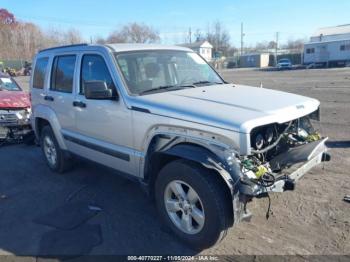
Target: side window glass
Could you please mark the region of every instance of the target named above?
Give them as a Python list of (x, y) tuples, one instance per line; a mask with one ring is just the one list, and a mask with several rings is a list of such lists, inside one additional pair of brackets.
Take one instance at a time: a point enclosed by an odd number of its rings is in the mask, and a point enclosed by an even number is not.
[(37, 59), (34, 72), (33, 79), (33, 88), (42, 89), (44, 88), (44, 84), (47, 68), (48, 63), (48, 59), (46, 56), (45, 58), (41, 58)]
[(112, 78), (109, 72), (106, 64), (102, 56), (98, 55), (84, 55), (82, 59), (81, 73), (80, 84), (80, 94), (84, 94), (84, 87), (86, 82), (93, 81), (104, 81), (107, 85), (108, 88), (113, 90), (114, 93), (115, 91), (115, 86), (113, 82)]
[(72, 93), (73, 88), (74, 72), (75, 67), (76, 57), (75, 55), (68, 55), (64, 56), (59, 56), (55, 57), (53, 64), (53, 67), (51, 81), (51, 90), (67, 93)]

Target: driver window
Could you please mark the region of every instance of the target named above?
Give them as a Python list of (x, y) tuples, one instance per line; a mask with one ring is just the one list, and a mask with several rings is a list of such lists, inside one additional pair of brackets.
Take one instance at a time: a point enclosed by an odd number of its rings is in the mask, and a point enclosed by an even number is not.
[(98, 55), (84, 55), (82, 59), (81, 73), (80, 86), (80, 94), (84, 94), (84, 86), (86, 82), (93, 81), (102, 81), (106, 82), (108, 88), (113, 90), (114, 93), (115, 91), (115, 86), (105, 62), (102, 56)]

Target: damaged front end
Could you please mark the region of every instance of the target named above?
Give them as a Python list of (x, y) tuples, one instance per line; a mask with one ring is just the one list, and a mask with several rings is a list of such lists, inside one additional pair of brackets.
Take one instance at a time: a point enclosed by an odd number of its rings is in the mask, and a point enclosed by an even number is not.
[(260, 127), (253, 129), (251, 133), (251, 155), (237, 158), (241, 169), (240, 190), (240, 194), (249, 200), (253, 198), (269, 197), (269, 192), (282, 192), (290, 190), (294, 190), (296, 182), (313, 167), (323, 162), (330, 161), (330, 156), (327, 152), (327, 148), (325, 144), (327, 137), (322, 137), (318, 131), (313, 127), (314, 121), (319, 121), (319, 111), (314, 112), (316, 113), (282, 124), (273, 124)]
[(26, 140), (33, 136), (33, 132), (30, 123), (30, 118), (31, 112), (30, 108), (23, 108), (15, 109), (12, 108), (8, 109), (0, 109), (0, 144), (7, 143), (11, 143)]

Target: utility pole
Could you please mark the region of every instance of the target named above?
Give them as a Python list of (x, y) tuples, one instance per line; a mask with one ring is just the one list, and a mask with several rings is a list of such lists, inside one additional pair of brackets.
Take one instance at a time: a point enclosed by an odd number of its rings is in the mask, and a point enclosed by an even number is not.
[(243, 39), (245, 35), (244, 33), (243, 26), (243, 21), (241, 24), (241, 57), (243, 54), (243, 49), (244, 43)]
[(189, 29), (189, 42), (191, 45), (192, 39), (192, 35), (191, 26)]
[(279, 32), (276, 32), (276, 36), (275, 51), (275, 64), (277, 67), (277, 60), (278, 52), (279, 38)]

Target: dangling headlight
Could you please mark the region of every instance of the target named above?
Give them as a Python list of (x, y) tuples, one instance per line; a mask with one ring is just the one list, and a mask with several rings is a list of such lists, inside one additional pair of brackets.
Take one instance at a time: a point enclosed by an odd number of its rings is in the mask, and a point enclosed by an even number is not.
[(26, 108), (28, 109), (21, 110), (17, 112), (16, 113), (16, 117), (17, 117), (19, 121), (28, 121), (30, 118), (31, 110), (30, 108)]
[(265, 142), (264, 139), (263, 135), (259, 133), (259, 134), (256, 135), (255, 140), (255, 148), (258, 150), (262, 149), (264, 145)]
[(274, 131), (273, 127), (270, 126), (266, 129), (265, 134), (265, 139), (268, 144), (271, 144), (273, 142), (274, 136)]

